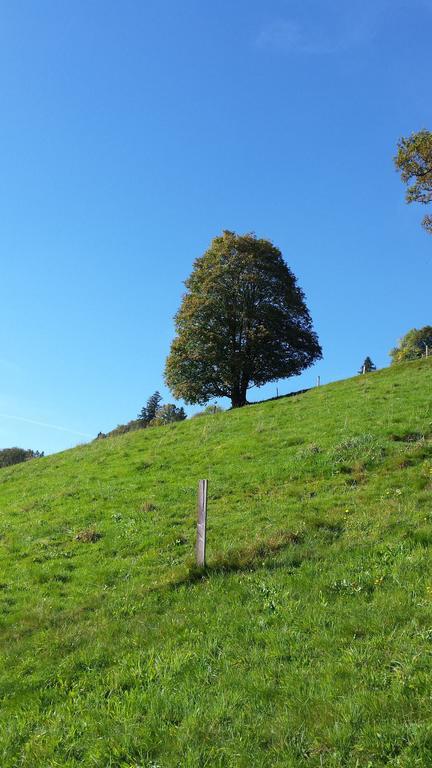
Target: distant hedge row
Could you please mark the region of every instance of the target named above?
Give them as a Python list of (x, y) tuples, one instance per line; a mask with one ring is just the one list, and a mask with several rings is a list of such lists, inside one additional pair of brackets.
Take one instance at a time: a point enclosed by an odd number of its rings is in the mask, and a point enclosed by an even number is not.
[(16, 447), (13, 447), (0, 450), (0, 468), (6, 467), (44, 456), (44, 452), (34, 451), (28, 448), (28, 450)]

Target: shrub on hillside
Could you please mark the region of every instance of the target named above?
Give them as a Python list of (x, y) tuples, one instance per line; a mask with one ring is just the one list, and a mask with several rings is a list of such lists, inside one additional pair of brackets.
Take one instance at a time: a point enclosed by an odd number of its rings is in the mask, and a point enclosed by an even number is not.
[(405, 334), (399, 342), (398, 346), (392, 349), (390, 353), (392, 360), (392, 364), (420, 358), (426, 355), (432, 354), (432, 326), (425, 326), (420, 329), (413, 328)]
[[(143, 421), (139, 419), (135, 419), (125, 424), (120, 424), (115, 428), (109, 432), (104, 435), (104, 437), (112, 437), (124, 434), (128, 432), (135, 431), (145, 428), (147, 425)], [(101, 439), (101, 434), (100, 432), (96, 439)]]
[(143, 408), (142, 414), (146, 410), (147, 415), (152, 412), (152, 407), (151, 400), (155, 406), (155, 415), (149, 422), (142, 416), (125, 424), (119, 424), (116, 428), (105, 434), (100, 432), (94, 440), (99, 440), (108, 437), (113, 437), (154, 426), (162, 426), (171, 423), (181, 421), (187, 418), (186, 414), (183, 407), (179, 407), (171, 403), (162, 406), (158, 405), (156, 395), (160, 398), (160, 394), (157, 393), (148, 400), (147, 410)]
[(171, 403), (169, 403), (160, 407), (159, 408), (156, 415), (149, 424), (149, 426), (162, 426), (167, 424), (185, 420), (186, 418), (186, 414), (183, 407), (178, 407)]
[(28, 450), (16, 447), (13, 447), (0, 450), (0, 468), (9, 466), (24, 462), (36, 458), (44, 457), (44, 452), (34, 451), (28, 448)]
[(223, 412), (225, 410), (220, 406), (216, 404), (215, 404), (213, 405), (209, 405), (201, 411), (198, 412), (193, 415), (194, 418), (197, 417), (209, 415), (214, 415), (214, 414)]

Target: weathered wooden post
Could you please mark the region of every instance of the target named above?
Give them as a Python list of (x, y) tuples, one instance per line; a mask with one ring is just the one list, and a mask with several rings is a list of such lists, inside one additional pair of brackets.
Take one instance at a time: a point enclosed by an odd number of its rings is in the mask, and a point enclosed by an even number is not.
[(207, 510), (207, 502), (208, 482), (207, 478), (199, 481), (198, 488), (198, 499), (197, 522), (196, 562), (198, 567), (205, 567), (206, 543), (206, 532)]
[(317, 379), (317, 386), (319, 387), (321, 383), (320, 378), (320, 376), (318, 376)]

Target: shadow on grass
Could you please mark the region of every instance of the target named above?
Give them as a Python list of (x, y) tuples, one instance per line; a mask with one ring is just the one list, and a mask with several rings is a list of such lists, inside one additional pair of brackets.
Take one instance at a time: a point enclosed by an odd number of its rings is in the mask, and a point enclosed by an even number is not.
[(240, 549), (229, 551), (216, 557), (204, 567), (200, 567), (195, 564), (190, 565), (186, 576), (170, 583), (169, 588), (174, 589), (208, 579), (215, 575), (220, 575), (241, 572), (248, 572), (260, 569), (264, 566), (271, 571), (282, 568), (289, 570), (298, 568), (302, 563), (302, 558), (297, 554), (287, 563), (282, 563), (269, 559), (290, 546), (302, 543), (303, 539), (302, 534), (295, 532), (281, 532), (276, 534), (266, 541), (257, 542), (250, 546)]

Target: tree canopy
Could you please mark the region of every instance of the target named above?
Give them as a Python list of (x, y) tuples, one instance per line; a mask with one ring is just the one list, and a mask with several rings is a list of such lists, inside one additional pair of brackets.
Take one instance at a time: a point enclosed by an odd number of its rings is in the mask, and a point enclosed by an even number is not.
[(420, 358), (428, 354), (432, 354), (432, 326), (425, 326), (420, 329), (413, 328), (405, 334), (399, 342), (398, 346), (391, 350), (390, 355), (392, 359), (392, 363), (396, 363)]
[[(401, 138), (398, 143), (398, 152), (394, 159), (397, 170), (400, 171), (402, 181), (408, 185), (406, 195), (407, 203), (418, 202), (424, 204), (432, 203), (432, 132), (424, 129), (407, 137)], [(428, 214), (423, 218), (423, 225), (428, 232), (432, 234), (432, 215)]]
[(267, 240), (258, 238), (253, 234), (240, 235), (226, 230), (222, 235), (215, 238), (204, 255), (195, 260), (192, 273), (185, 283), (187, 292), (175, 317), (176, 332), (166, 364), (165, 374), (166, 382), (176, 397), (184, 399), (188, 403), (205, 403), (213, 397), (229, 397), (234, 408), (246, 404), (247, 389), (297, 374), (323, 356), (302, 291), (297, 284), (295, 276), (284, 261), (280, 250)]

